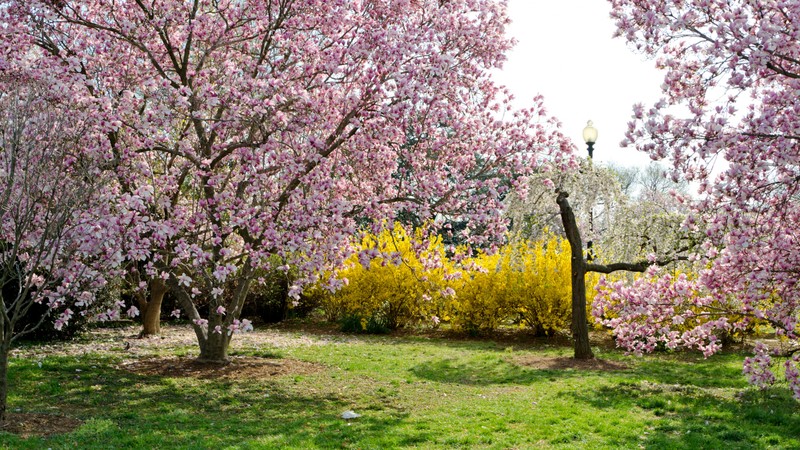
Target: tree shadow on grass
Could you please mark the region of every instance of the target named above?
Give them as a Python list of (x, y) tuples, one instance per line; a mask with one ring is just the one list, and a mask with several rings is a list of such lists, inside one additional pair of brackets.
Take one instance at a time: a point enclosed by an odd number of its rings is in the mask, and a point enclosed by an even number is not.
[(639, 378), (645, 379), (658, 383), (693, 386), (703, 388), (746, 388), (748, 384), (742, 373), (742, 356), (738, 354), (726, 354), (714, 355), (706, 359), (696, 355), (683, 353), (672, 355), (655, 355), (639, 359), (636, 363), (635, 375)]
[(438, 347), (456, 350), (504, 352), (511, 348), (518, 350), (548, 350), (571, 355), (572, 349), (571, 339), (560, 335), (548, 337), (540, 337), (524, 332), (512, 332), (474, 336), (463, 333), (447, 332), (414, 332), (413, 334), (404, 332), (397, 332), (393, 334), (380, 335), (372, 334), (339, 334), (330, 336), (332, 341), (340, 341), (344, 340), (348, 342), (372, 345), (384, 345), (401, 347), (434, 344)]
[(653, 424), (641, 443), (646, 448), (691, 449), (706, 448), (744, 449), (761, 448), (800, 448), (800, 408), (787, 389), (773, 389), (763, 392), (750, 389), (734, 393), (729, 390), (724, 392), (716, 388), (701, 388), (690, 385), (659, 384), (643, 381), (638, 383), (626, 382), (613, 386), (606, 386), (587, 392), (569, 393), (570, 398), (597, 408), (628, 411), (637, 408), (654, 417)]
[(625, 370), (626, 367), (609, 361), (595, 360), (588, 362), (562, 357), (536, 358), (535, 365), (528, 367), (526, 358), (496, 358), (475, 359), (467, 362), (453, 358), (448, 358), (425, 362), (412, 367), (409, 371), (418, 377), (430, 381), (442, 383), (481, 386), (514, 384), (528, 385), (544, 381), (554, 381), (558, 379), (572, 378), (590, 376), (597, 376), (602, 372), (613, 370)]
[(346, 447), (352, 442), (362, 442), (366, 439), (376, 448), (394, 448), (401, 442), (424, 442), (433, 438), (429, 431), (421, 431), (402, 426), (409, 413), (377, 398), (368, 398), (361, 417), (352, 421), (344, 421), (339, 414), (351, 407), (356, 393), (345, 390), (340, 392), (308, 389), (301, 378), (315, 375), (283, 375), (278, 379), (245, 380), (176, 378), (137, 374), (112, 367), (103, 361), (94, 361), (89, 357), (81, 360), (74, 358), (50, 358), (40, 370), (31, 362), (17, 363), (13, 368), (12, 403), (28, 411), (55, 410), (62, 415), (86, 419), (85, 424), (73, 433), (51, 437), (23, 439), (14, 435), (0, 434), (0, 447), (25, 448), (73, 447), (79, 442), (81, 448), (222, 448), (241, 444), (272, 448)]

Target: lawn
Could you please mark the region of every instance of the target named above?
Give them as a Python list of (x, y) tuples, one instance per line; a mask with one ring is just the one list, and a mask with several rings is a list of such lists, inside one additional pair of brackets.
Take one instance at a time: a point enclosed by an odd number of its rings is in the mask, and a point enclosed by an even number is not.
[[(627, 357), (615, 349), (600, 347), (595, 350), (602, 363), (580, 368), (569, 363), (570, 348), (554, 341), (525, 339), (475, 340), (425, 336), (354, 336), (295, 327), (267, 328), (234, 339), (232, 368), (201, 368), (184, 363), (197, 353), (187, 327), (168, 326), (162, 339), (135, 340), (136, 328), (94, 330), (92, 339), (59, 345), (29, 345), (17, 350), (10, 367), (10, 412), (57, 414), (83, 421), (73, 432), (45, 437), (0, 434), (0, 446), (7, 448), (189, 448), (193, 449), (308, 448), (384, 449), (389, 448), (668, 448), (707, 449), (800, 448), (800, 408), (784, 384), (763, 392), (749, 387), (741, 373), (742, 354), (728, 353), (705, 359), (694, 353), (660, 354), (641, 358)], [(339, 416), (348, 409), (362, 415), (347, 421)]]

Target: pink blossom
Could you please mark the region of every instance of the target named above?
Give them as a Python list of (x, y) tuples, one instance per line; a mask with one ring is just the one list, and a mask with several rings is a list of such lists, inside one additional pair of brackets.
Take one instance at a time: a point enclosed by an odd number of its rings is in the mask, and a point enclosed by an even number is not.
[(68, 308), (62, 312), (56, 320), (54, 326), (56, 330), (61, 330), (69, 321), (73, 316), (73, 311)]
[(191, 277), (185, 274), (181, 274), (177, 277), (180, 285), (184, 286), (188, 286), (187, 287), (191, 285), (192, 281)]
[(448, 286), (441, 290), (440, 293), (443, 297), (453, 297), (457, 294), (453, 288)]
[(770, 356), (768, 347), (763, 342), (758, 342), (754, 349), (755, 356), (751, 357), (745, 358), (743, 372), (747, 377), (750, 383), (763, 388), (767, 387), (775, 383), (776, 379), (774, 374), (771, 370), (772, 364), (772, 360)]

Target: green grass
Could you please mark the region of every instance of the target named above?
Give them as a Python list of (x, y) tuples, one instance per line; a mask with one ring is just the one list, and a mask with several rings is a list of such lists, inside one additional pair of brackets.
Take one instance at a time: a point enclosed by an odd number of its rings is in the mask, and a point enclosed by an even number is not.
[[(570, 348), (539, 343), (496, 343), (488, 341), (458, 341), (418, 337), (358, 336), (285, 347), (234, 347), (236, 353), (286, 359), (291, 358), (324, 364), (323, 370), (310, 374), (291, 374), (264, 380), (234, 381), (140, 376), (115, 368), (125, 354), (120, 350), (76, 356), (46, 356), (40, 369), (37, 358), (14, 358), (11, 364), (9, 410), (70, 415), (86, 421), (76, 432), (47, 438), (22, 438), (0, 432), (0, 448), (185, 448), (189, 449), (322, 448), (384, 449), (389, 448), (629, 448), (700, 449), (800, 448), (800, 408), (784, 385), (764, 392), (749, 388), (741, 374), (742, 355), (729, 352), (706, 360), (693, 354), (665, 354), (630, 359), (615, 350), (596, 349), (600, 358), (621, 361), (631, 367), (625, 371), (538, 370), (513, 363), (525, 356), (569, 356)], [(363, 416), (348, 422), (338, 416), (350, 408)]]

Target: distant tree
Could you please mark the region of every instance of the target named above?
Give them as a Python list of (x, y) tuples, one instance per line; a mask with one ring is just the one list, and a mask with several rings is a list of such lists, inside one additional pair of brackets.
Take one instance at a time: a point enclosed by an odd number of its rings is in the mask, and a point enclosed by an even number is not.
[(628, 197), (633, 197), (636, 192), (637, 183), (638, 183), (640, 175), (640, 168), (636, 166), (625, 166), (610, 164), (608, 167), (616, 177), (620, 187), (621, 192)]
[(644, 200), (662, 204), (668, 209), (681, 209), (686, 210), (686, 207), (675, 201), (676, 194), (683, 197), (688, 196), (688, 183), (681, 178), (674, 180), (670, 175), (669, 169), (663, 165), (657, 162), (652, 162), (639, 171), (636, 184), (638, 188), (637, 197)]
[[(677, 249), (688, 250), (696, 238), (681, 226), (689, 214), (687, 186), (686, 182), (675, 182), (668, 178), (668, 170), (658, 163), (652, 161), (648, 166), (627, 168), (623, 177), (628, 184), (627, 189), (622, 189), (624, 196), (612, 206), (607, 226), (601, 235), (597, 237), (599, 246), (605, 255), (612, 259), (628, 261), (641, 260), (653, 254), (658, 259), (668, 259)], [(612, 166), (611, 171), (620, 179), (620, 169)]]
[(673, 180), (668, 167), (658, 162), (652, 161), (646, 166), (632, 166), (608, 165), (608, 169), (616, 176), (622, 193), (627, 197), (633, 199), (643, 199), (653, 201), (664, 201), (668, 203), (670, 208), (686, 209), (672, 200), (676, 194), (683, 196), (688, 195), (689, 185), (684, 179)]

